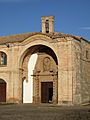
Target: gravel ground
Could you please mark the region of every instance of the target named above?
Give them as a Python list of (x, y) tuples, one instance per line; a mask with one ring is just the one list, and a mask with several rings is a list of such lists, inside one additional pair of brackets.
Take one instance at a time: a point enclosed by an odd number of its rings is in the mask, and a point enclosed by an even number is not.
[(86, 106), (72, 107), (61, 106), (47, 105), (40, 105), (24, 104), (7, 104), (5, 105), (0, 105), (0, 120), (90, 120), (90, 106)]

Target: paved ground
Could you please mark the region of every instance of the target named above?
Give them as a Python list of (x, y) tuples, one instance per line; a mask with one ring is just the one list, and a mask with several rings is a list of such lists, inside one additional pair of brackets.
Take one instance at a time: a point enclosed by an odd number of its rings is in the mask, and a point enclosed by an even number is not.
[(90, 106), (80, 107), (65, 107), (49, 105), (39, 105), (23, 104), (18, 104), (20, 105), (16, 104), (17, 105), (13, 104), (11, 105), (0, 105), (0, 120), (90, 120)]

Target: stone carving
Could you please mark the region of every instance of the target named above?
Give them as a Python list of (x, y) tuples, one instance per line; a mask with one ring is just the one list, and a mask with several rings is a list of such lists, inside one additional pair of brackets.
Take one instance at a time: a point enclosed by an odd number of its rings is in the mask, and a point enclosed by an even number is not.
[(49, 57), (45, 57), (43, 61), (43, 70), (46, 71), (50, 71), (50, 65), (51, 61)]

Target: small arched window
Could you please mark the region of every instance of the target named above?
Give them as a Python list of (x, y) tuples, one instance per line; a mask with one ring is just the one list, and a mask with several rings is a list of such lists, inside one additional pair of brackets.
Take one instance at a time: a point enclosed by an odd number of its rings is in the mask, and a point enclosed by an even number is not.
[(7, 57), (6, 53), (2, 52), (0, 52), (0, 66), (7, 65)]

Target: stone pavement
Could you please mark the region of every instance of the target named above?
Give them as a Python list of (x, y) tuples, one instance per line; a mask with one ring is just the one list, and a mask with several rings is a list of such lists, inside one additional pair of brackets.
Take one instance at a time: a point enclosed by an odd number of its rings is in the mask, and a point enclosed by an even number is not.
[(24, 104), (7, 104), (5, 105), (0, 105), (0, 120), (90, 120), (90, 106), (86, 106), (72, 107), (61, 106), (47, 105), (40, 105)]

